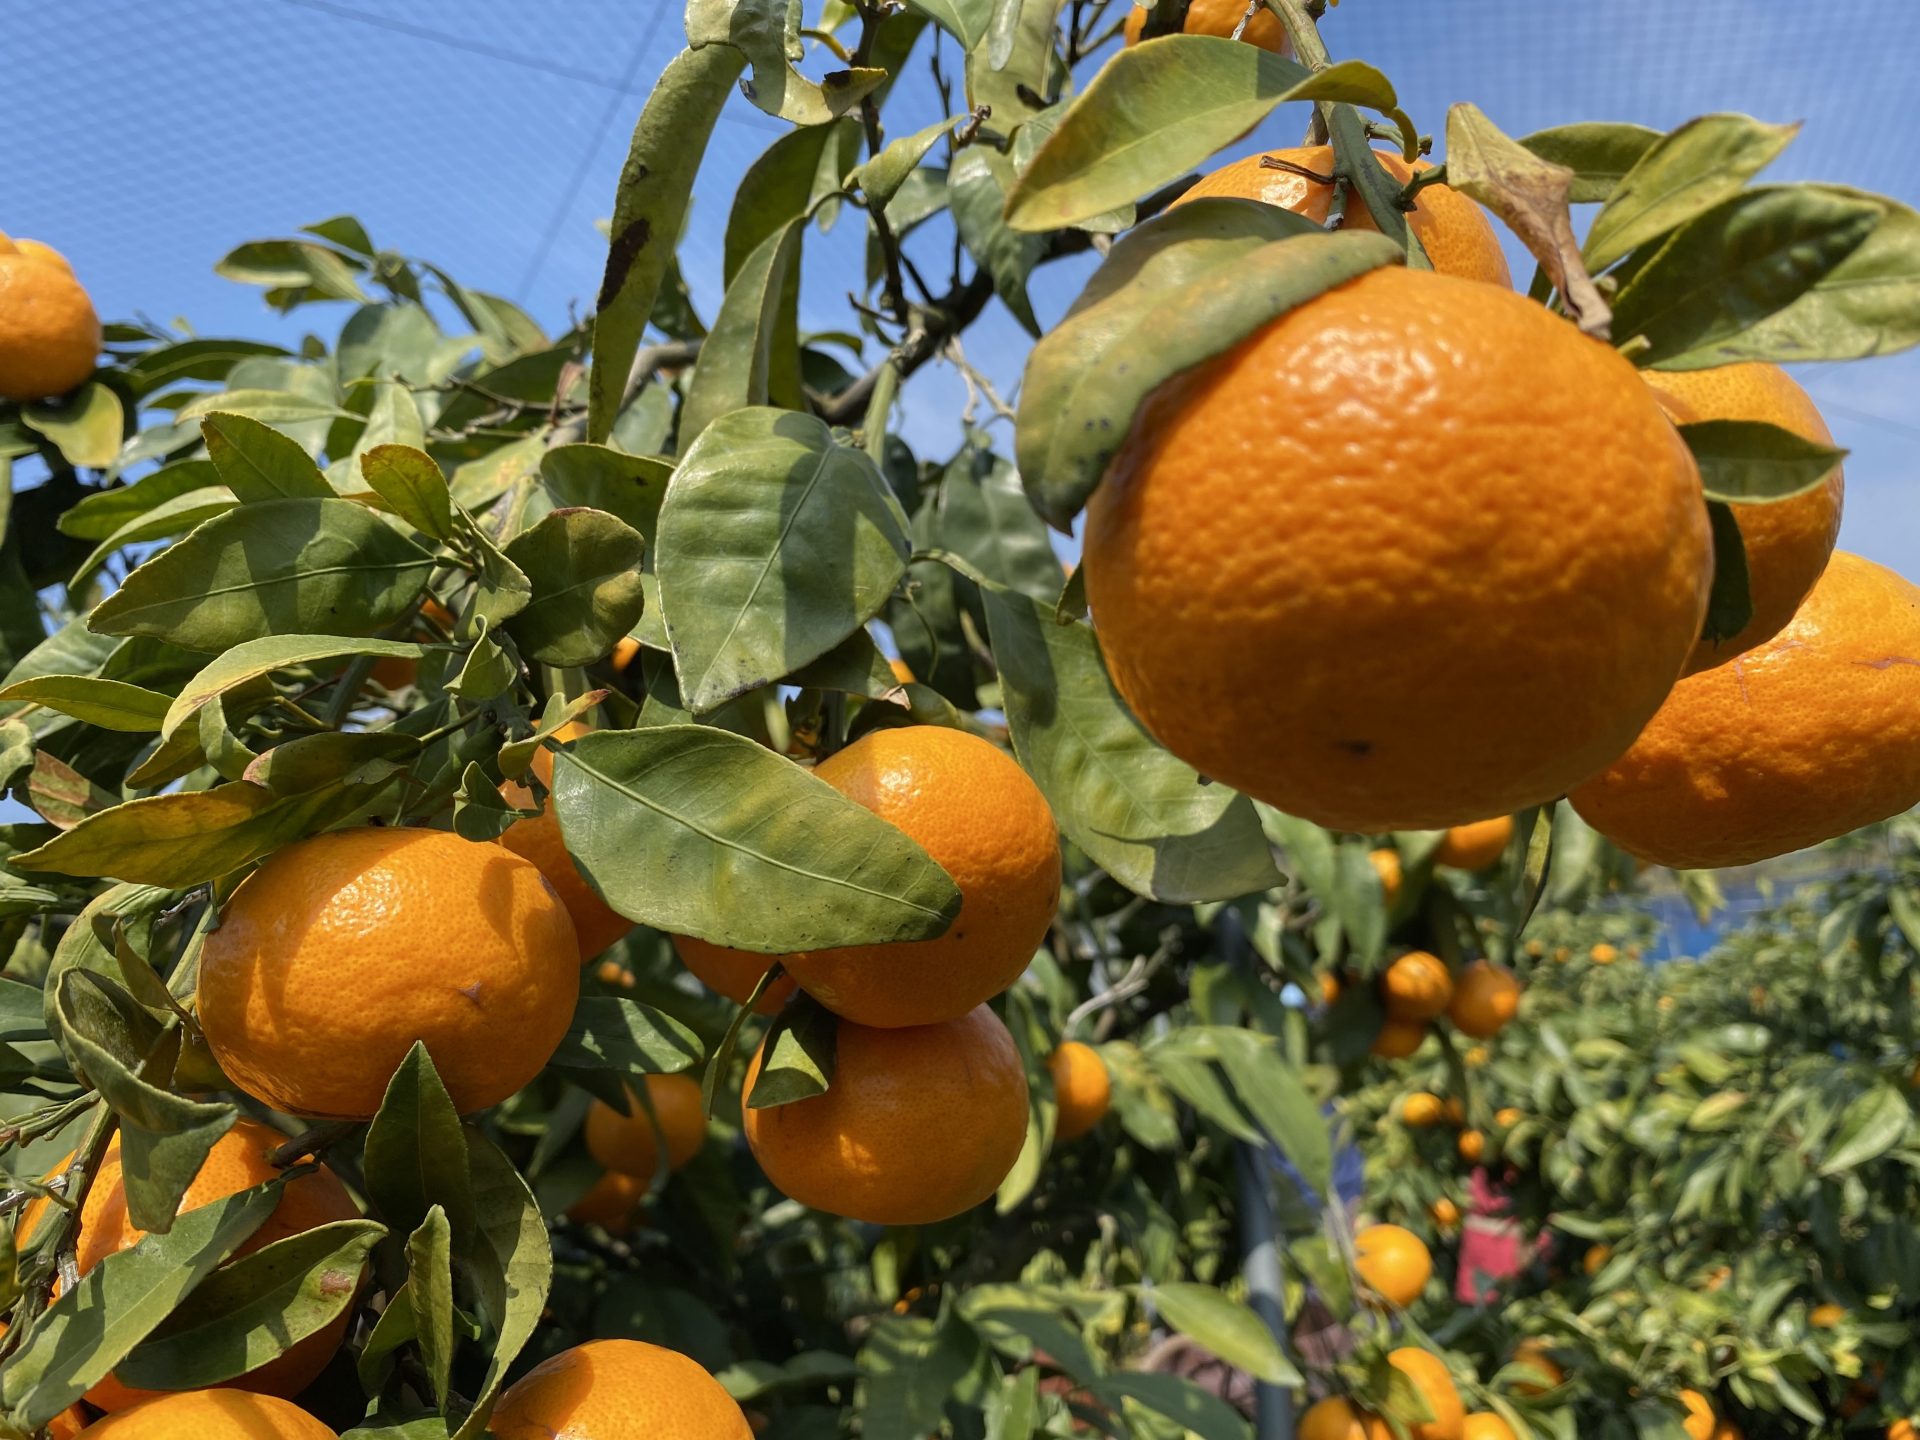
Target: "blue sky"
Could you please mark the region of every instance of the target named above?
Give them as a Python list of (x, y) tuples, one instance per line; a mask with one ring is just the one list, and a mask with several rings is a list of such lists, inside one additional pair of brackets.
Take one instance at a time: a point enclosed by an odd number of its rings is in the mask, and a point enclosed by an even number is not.
[[(174, 0), (14, 0), (6, 6), (0, 132), (11, 136), (0, 229), (50, 240), (69, 254), (106, 316), (185, 317), (198, 331), (294, 340), (307, 328), (330, 334), (346, 316), (341, 306), (276, 317), (253, 290), (216, 278), (211, 264), (232, 245), (345, 211), (361, 216), (379, 243), (440, 262), (466, 283), (514, 296), (552, 330), (591, 303), (605, 251), (592, 222), (607, 215), (631, 124), (652, 81), (682, 42), (679, 0)], [(1920, 48), (1920, 5), (1913, 0), (1851, 0), (1834, 6), (1775, 0), (1344, 0), (1324, 27), (1335, 55), (1365, 58), (1387, 71), (1422, 130), (1439, 131), (1449, 102), (1470, 98), (1512, 134), (1581, 119), (1627, 120), (1664, 127), (1709, 110), (1737, 110), (1807, 126), (1772, 178), (1840, 180), (1920, 205), (1903, 102)], [(1913, 501), (1920, 430), (1920, 358), (1908, 356), (1800, 371), (1841, 443), (1852, 448), (1844, 544), (1920, 578), (1920, 508)], [(699, 187), (684, 254), (696, 299), (710, 316), (718, 291), (719, 237), (737, 178), (783, 127), (738, 100), (720, 124)], [(817, 279), (804, 299), (804, 324), (843, 328), (845, 277), (860, 264), (855, 225), (808, 240)], [(910, 389), (907, 435), (932, 454), (952, 446), (965, 391), (947, 369), (925, 371)], [(969, 357), (1006, 387), (1017, 382), (1027, 340), (997, 304), (966, 341)], [(1055, 266), (1034, 288), (1043, 323), (1059, 315), (1086, 274), (1084, 264)], [(900, 92), (896, 134), (938, 118), (938, 99), (923, 82)], [(1276, 114), (1238, 153), (1296, 140), (1305, 118), (1297, 105)]]

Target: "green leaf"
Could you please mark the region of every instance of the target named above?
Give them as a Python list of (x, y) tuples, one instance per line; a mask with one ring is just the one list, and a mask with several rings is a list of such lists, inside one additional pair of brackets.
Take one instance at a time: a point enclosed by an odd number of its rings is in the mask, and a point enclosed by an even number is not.
[(870, 456), (836, 442), (825, 423), (808, 416), (768, 409), (737, 410), (712, 424), (677, 469), (662, 508), (655, 562), (663, 613), (682, 695), (692, 712), (700, 714), (816, 660), (877, 614), (902, 577), (909, 548), (905, 519)]
[(461, 1424), (455, 1440), (479, 1440), (508, 1368), (540, 1324), (552, 1277), (552, 1253), (547, 1227), (532, 1194), (509, 1160), (485, 1136), (475, 1135), (470, 1146), (472, 1182), (480, 1239), (463, 1266), (477, 1292), (480, 1312), (495, 1333), (483, 1383), (470, 1416)]
[(1680, 425), (1680, 433), (1690, 447), (1701, 472), (1704, 491), (1709, 499), (1738, 503), (1770, 502), (1790, 498), (1822, 483), (1847, 454), (1847, 450), (1813, 441), (1778, 426), (1759, 421), (1711, 420)]
[(958, 39), (963, 49), (970, 50), (984, 41), (995, 14), (995, 0), (905, 0), (908, 7), (923, 14)]
[(907, 178), (963, 117), (954, 116), (934, 123), (912, 134), (893, 140), (876, 156), (855, 168), (848, 178), (849, 183), (856, 185), (865, 193), (871, 205), (884, 209), (899, 191)]
[(177, 413), (176, 422), (181, 423), (197, 420), (214, 413), (235, 414), (275, 427), (305, 422), (326, 421), (349, 416), (349, 412), (330, 400), (323, 400), (286, 390), (241, 389), (218, 392), (192, 401)]
[(272, 287), (268, 299), (286, 309), (308, 300), (351, 299), (367, 303), (369, 298), (358, 283), (355, 267), (332, 248), (304, 241), (286, 239), (250, 242), (239, 246), (214, 265), (216, 273), (236, 281)]
[(644, 600), (639, 575), (645, 544), (640, 534), (615, 516), (592, 509), (555, 510), (507, 544), (505, 555), (532, 583), (533, 599), (506, 621), (506, 628), (527, 658), (557, 666), (581, 666), (605, 657), (639, 620)]
[(1605, 122), (1588, 122), (1547, 128), (1524, 137), (1518, 142), (1544, 160), (1575, 172), (1568, 199), (1573, 203), (1606, 202), (1649, 149), (1663, 138), (1660, 131), (1637, 125)]
[(801, 55), (798, 33), (799, 9), (787, 0), (689, 0), (686, 19), (687, 38), (697, 54), (704, 47), (733, 48), (753, 65), (753, 76), (740, 86), (744, 94), (765, 113), (801, 126), (822, 125), (847, 112), (889, 79), (886, 70), (866, 68), (829, 71), (819, 83), (806, 78), (791, 63)]
[(929, 938), (943, 934), (959, 907), (959, 892), (947, 874), (907, 836), (803, 770), (745, 737), (702, 726), (676, 726), (590, 733), (556, 752), (552, 802), (574, 861), (616, 911), (665, 932), (768, 953)]
[(1894, 1086), (1881, 1082), (1855, 1097), (1843, 1113), (1818, 1170), (1822, 1176), (1835, 1176), (1857, 1168), (1891, 1151), (1906, 1139), (1914, 1123), (1913, 1109), (1906, 1097)]
[(775, 230), (752, 251), (729, 283), (712, 328), (704, 343), (688, 387), (680, 418), (679, 446), (682, 457), (713, 421), (732, 411), (769, 403), (769, 379), (780, 316), (796, 272), (805, 223), (797, 219)]
[(152, 733), (160, 730), (172, 697), (124, 682), (77, 675), (48, 675), (23, 680), (0, 689), (0, 702), (20, 702), (40, 705), (102, 728), (129, 733)]
[(1619, 182), (1589, 231), (1584, 252), (1589, 267), (1596, 273), (1634, 250), (1702, 215), (1740, 191), (1744, 184), (1780, 154), (1798, 133), (1799, 125), (1767, 125), (1741, 114), (1716, 114), (1693, 119), (1649, 146)]
[(101, 542), (77, 565), (69, 585), (79, 590), (113, 554), (129, 546), (152, 540), (173, 538), (232, 510), (236, 503), (232, 493), (222, 484), (189, 491), (156, 503), (153, 507), (133, 516)]
[(1060, 0), (997, 0), (985, 33), (967, 52), (965, 72), (966, 101), (970, 109), (988, 108), (993, 131), (1010, 136), (1037, 113), (1050, 106), (1071, 83), (1058, 46)]
[(1006, 197), (1006, 223), (1016, 230), (1051, 231), (1097, 217), (1187, 173), (1222, 147), (1233, 143), (1311, 79), (1310, 72), (1293, 60), (1247, 44), (1215, 36), (1173, 35), (1131, 46), (1103, 64)]
[(407, 445), (383, 444), (370, 447), (359, 456), (359, 470), (367, 486), (380, 498), (385, 508), (421, 533), (440, 541), (453, 540), (457, 534), (448, 483), (438, 464), (423, 451)]
[(1302, 1383), (1302, 1376), (1287, 1359), (1278, 1342), (1255, 1313), (1210, 1285), (1191, 1282), (1159, 1283), (1143, 1293), (1168, 1324), (1206, 1348), (1221, 1360), (1250, 1374), (1265, 1384), (1294, 1386)]
[(1707, 612), (1703, 626), (1703, 637), (1710, 643), (1720, 643), (1738, 634), (1752, 618), (1753, 606), (1744, 540), (1733, 512), (1723, 501), (1708, 501), (1714, 552), (1714, 573)]
[(195, 721), (200, 708), (218, 698), (279, 671), (359, 655), (420, 660), (429, 652), (421, 645), (406, 642), (325, 635), (291, 634), (266, 636), (235, 646), (202, 667), (172, 701), (160, 731), (164, 740)]
[(220, 486), (219, 472), (209, 460), (186, 460), (162, 468), (133, 483), (89, 493), (61, 515), (56, 523), (60, 533), (90, 540), (103, 540), (165, 501), (196, 491)]
[(1022, 232), (1010, 226), (1004, 218), (1007, 197), (1016, 180), (1012, 159), (984, 145), (973, 145), (955, 155), (948, 171), (948, 200), (959, 234), (970, 255), (993, 279), (996, 293), (1030, 334), (1039, 336), (1039, 326), (1026, 291), (1028, 278), (1047, 250), (1046, 236)]
[(1124, 887), (1173, 904), (1232, 898), (1274, 886), (1280, 881), (1250, 802), (1223, 786), (1203, 784), (1195, 770), (1159, 746), (1130, 713), (1107, 677), (1094, 630), (1084, 624), (1059, 625), (1046, 602), (996, 587), (984, 590), (994, 656), (1001, 673), (1003, 702), (1016, 755), (1043, 792), (1067, 836)]
[(360, 1288), (369, 1254), (387, 1230), (375, 1220), (348, 1220), (324, 1224), (276, 1242), (214, 1271), (113, 1372), (118, 1382), (138, 1388), (182, 1389), (215, 1386), (274, 1360), (301, 1341), (329, 1327), (352, 1304)]
[(241, 502), (293, 498), (332, 498), (334, 493), (315, 463), (298, 442), (250, 416), (215, 412), (207, 414), (201, 421), (202, 437), (221, 479)]
[(248, 767), (242, 779), (264, 786), (283, 796), (313, 791), (335, 781), (375, 782), (388, 776), (398, 762), (416, 753), (421, 746), (414, 736), (392, 731), (358, 732), (325, 732), (295, 737), (264, 751)]
[(614, 1070), (630, 1073), (669, 1073), (682, 1071), (699, 1062), (703, 1054), (699, 1038), (690, 1028), (655, 1008), (621, 997), (582, 995), (569, 1029), (552, 1059), (553, 1064), (576, 1069)]
[(279, 1203), (281, 1185), (277, 1181), (221, 1198), (181, 1216), (168, 1235), (149, 1235), (130, 1249), (105, 1258), (54, 1302), (0, 1375), (0, 1392), (17, 1421), (33, 1429), (47, 1422), (104, 1377), (171, 1313), (184, 1298), (263, 1223)]
[(445, 1212), (437, 1205), (432, 1207), (407, 1242), (408, 1278), (406, 1282), (416, 1341), (419, 1347), (431, 1398), (437, 1406), (445, 1403), (454, 1355), (455, 1340), (451, 1258), (451, 1231)]
[(187, 649), (216, 652), (263, 637), (322, 630), (371, 633), (398, 622), (414, 603), (432, 571), (433, 557), (398, 533), (369, 508), (343, 498), (260, 501), (214, 518), (131, 573), (123, 585), (95, 608), (88, 625), (99, 634), (153, 635)]
[(1221, 1398), (1191, 1382), (1171, 1374), (1128, 1372), (1093, 1378), (1086, 1385), (1092, 1395), (1106, 1405), (1118, 1410), (1124, 1400), (1130, 1400), (1170, 1419), (1200, 1440), (1246, 1440), (1246, 1423), (1237, 1410)]
[(290, 354), (281, 347), (265, 342), (224, 338), (196, 338), (147, 350), (127, 365), (125, 372), (139, 394), (145, 396), (182, 381), (223, 381), (236, 362), (253, 357), (286, 357)]
[(1036, 344), (1027, 364), (1016, 433), (1016, 456), (1035, 509), (1065, 533), (1123, 444), (1138, 406), (1163, 380), (1221, 353), (1268, 322), (1347, 280), (1395, 261), (1399, 249), (1383, 236), (1327, 233), (1283, 209), (1253, 201), (1207, 198), (1147, 222), (1118, 242), (1060, 325)]
[(612, 219), (608, 262), (597, 299), (593, 333), (594, 364), (590, 375), (588, 441), (605, 442), (622, 406), (628, 375), (685, 218), (693, 182), (719, 114), (745, 64), (744, 54), (728, 45), (711, 45), (679, 54), (670, 64), (650, 95), (635, 128), (619, 184)]
[(1614, 339), (1645, 341), (1630, 352), (1636, 364), (1648, 366), (1696, 352), (1738, 335), (1790, 306), (1863, 245), (1886, 214), (1878, 203), (1805, 186), (1761, 187), (1740, 193), (1675, 232), (1621, 290), (1614, 302)]
[(745, 1105), (751, 1109), (772, 1108), (825, 1094), (832, 1082), (837, 1046), (839, 1018), (801, 991), (781, 1011), (762, 1044), (763, 1063)]
[(1031, 504), (1012, 465), (992, 451), (985, 436), (974, 431), (942, 475), (938, 503), (938, 531), (941, 543), (991, 580), (1052, 604), (1059, 595), (1065, 581), (1060, 559), (1052, 547), (1045, 524)]
[(674, 469), (673, 462), (657, 456), (629, 454), (609, 447), (582, 443), (555, 447), (545, 452), (539, 464), (542, 481), (560, 507), (590, 507), (618, 517), (645, 538), (656, 534), (659, 510)]
[(34, 403), (23, 406), (19, 414), (27, 426), (45, 436), (73, 467), (105, 468), (113, 464), (121, 448), (125, 419), (121, 398), (109, 387), (91, 380), (75, 393), (57, 402)]
[(423, 1223), (432, 1209), (442, 1210), (460, 1237), (473, 1235), (475, 1208), (469, 1171), (469, 1146), (459, 1116), (423, 1043), (416, 1042), (389, 1082), (382, 1103), (367, 1132), (364, 1169), (368, 1197), (394, 1232), (410, 1233)]

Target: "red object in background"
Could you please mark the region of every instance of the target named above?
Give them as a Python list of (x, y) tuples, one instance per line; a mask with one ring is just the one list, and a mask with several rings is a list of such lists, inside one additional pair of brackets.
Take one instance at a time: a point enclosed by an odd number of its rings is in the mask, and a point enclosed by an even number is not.
[(1505, 1189), (1493, 1182), (1484, 1167), (1476, 1167), (1469, 1176), (1468, 1213), (1464, 1219), (1455, 1288), (1457, 1300), (1477, 1305), (1498, 1297), (1497, 1284), (1518, 1274), (1532, 1259), (1519, 1224), (1509, 1217), (1513, 1205)]

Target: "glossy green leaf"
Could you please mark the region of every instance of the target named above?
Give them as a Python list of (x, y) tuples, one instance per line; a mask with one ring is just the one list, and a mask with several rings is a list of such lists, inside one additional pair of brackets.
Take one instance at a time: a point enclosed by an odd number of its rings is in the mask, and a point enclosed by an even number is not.
[(992, 451), (986, 437), (977, 433), (970, 436), (941, 479), (938, 502), (938, 528), (941, 545), (962, 557), (989, 579), (1050, 603), (1056, 600), (1065, 581), (1060, 559), (1052, 547), (1045, 523), (1035, 511), (1012, 465)]
[(867, 68), (831, 70), (818, 83), (801, 74), (792, 63), (801, 56), (797, 25), (799, 11), (786, 0), (688, 0), (686, 26), (689, 43), (699, 53), (701, 47), (732, 47), (747, 58), (753, 68), (752, 76), (741, 84), (742, 92), (765, 113), (801, 126), (821, 125), (845, 113), (888, 80), (886, 70)]
[(963, 49), (971, 49), (985, 40), (995, 12), (995, 0), (904, 0), (908, 7), (924, 15), (959, 40)]
[(722, 278), (729, 285), (755, 250), (790, 222), (804, 218), (823, 197), (839, 187), (853, 165), (862, 136), (858, 118), (843, 117), (824, 125), (802, 127), (778, 138), (753, 163), (742, 178), (729, 212), (723, 248)]
[(369, 298), (360, 286), (355, 267), (331, 247), (298, 240), (253, 241), (235, 248), (214, 265), (218, 274), (237, 281), (271, 287), (270, 300), (276, 296), (283, 307), (306, 300), (349, 299), (366, 302)]
[(297, 442), (250, 416), (217, 412), (208, 413), (201, 421), (202, 438), (221, 480), (241, 502), (290, 498), (331, 498), (335, 494), (313, 460)]
[(1227, 1363), (1251, 1374), (1256, 1380), (1272, 1385), (1299, 1385), (1303, 1377), (1287, 1359), (1279, 1343), (1253, 1311), (1212, 1286), (1193, 1282), (1175, 1282), (1153, 1285), (1146, 1298), (1168, 1323)]
[(445, 1212), (435, 1204), (407, 1240), (408, 1277), (407, 1287), (415, 1340), (419, 1348), (430, 1399), (437, 1405), (445, 1404), (456, 1344), (452, 1276), (451, 1229)]
[(653, 1007), (621, 997), (583, 995), (577, 1005), (574, 1018), (551, 1063), (575, 1069), (613, 1070), (629, 1073), (668, 1073), (682, 1071), (699, 1062), (703, 1053), (698, 1036), (685, 1025)]
[(947, 135), (961, 117), (950, 117), (889, 142), (878, 155), (857, 167), (848, 178), (864, 192), (871, 204), (884, 209), (898, 192), (908, 177)]
[(1027, 121), (1055, 101), (1070, 82), (1059, 49), (1058, 17), (1062, 0), (994, 0), (985, 33), (967, 50), (965, 70), (966, 101), (969, 109), (988, 108), (993, 132), (1012, 136)]
[(959, 908), (959, 892), (949, 877), (908, 837), (805, 771), (745, 737), (702, 726), (678, 726), (588, 734), (556, 752), (552, 802), (574, 861), (618, 912), (660, 930), (768, 953), (935, 937), (944, 932)]
[(221, 487), (219, 472), (208, 460), (187, 460), (172, 464), (145, 476), (137, 482), (87, 494), (58, 518), (57, 527), (63, 535), (102, 541), (162, 503), (193, 491)]
[(429, 653), (423, 646), (406, 642), (327, 635), (290, 634), (266, 636), (237, 645), (204, 665), (172, 701), (162, 724), (162, 739), (193, 723), (199, 709), (213, 700), (280, 671), (361, 655), (419, 660)]
[(1855, 1097), (1846, 1109), (1820, 1163), (1819, 1173), (1825, 1176), (1839, 1175), (1884, 1155), (1907, 1139), (1914, 1126), (1914, 1112), (1906, 1097), (1891, 1085), (1880, 1083)]
[(218, 517), (233, 509), (237, 501), (223, 484), (194, 489), (164, 500), (131, 517), (119, 528), (104, 539), (76, 567), (70, 584), (80, 588), (117, 552), (127, 547), (158, 539), (169, 539), (189, 532), (204, 522)]
[(283, 795), (305, 793), (342, 779), (371, 784), (391, 773), (393, 767), (418, 751), (420, 741), (409, 735), (393, 731), (345, 732), (331, 731), (296, 737), (265, 750), (248, 767), (243, 779)]
[(1542, 159), (1575, 172), (1568, 199), (1575, 203), (1606, 202), (1633, 168), (1662, 137), (1661, 132), (1639, 125), (1603, 122), (1590, 122), (1551, 127), (1525, 136), (1518, 142)]
[(1756, 503), (1782, 500), (1804, 492), (1822, 483), (1848, 454), (1847, 450), (1813, 441), (1778, 426), (1759, 421), (1711, 420), (1680, 425), (1680, 432), (1694, 455), (1708, 499), (1736, 503)]
[(1086, 1385), (1089, 1392), (1102, 1402), (1117, 1409), (1127, 1399), (1168, 1418), (1200, 1440), (1245, 1440), (1246, 1423), (1237, 1410), (1215, 1394), (1174, 1374), (1127, 1372), (1094, 1378)]
[(1741, 114), (1714, 114), (1692, 120), (1650, 145), (1620, 180), (1588, 233), (1584, 254), (1589, 267), (1597, 273), (1625, 255), (1705, 213), (1737, 193), (1744, 184), (1780, 154), (1798, 133), (1799, 125), (1767, 125)]
[(750, 1110), (772, 1108), (825, 1094), (831, 1085), (834, 1072), (839, 1018), (803, 992), (784, 1007), (763, 1042), (761, 1068), (745, 1103)]
[(456, 1440), (478, 1440), (508, 1369), (540, 1324), (552, 1278), (552, 1252), (547, 1228), (532, 1194), (511, 1163), (491, 1142), (476, 1134), (469, 1148), (479, 1239), (461, 1267), (476, 1290), (480, 1312), (492, 1331), (488, 1362), (473, 1411), (458, 1429)]
[(539, 461), (542, 482), (561, 507), (589, 507), (614, 515), (647, 539), (656, 533), (659, 510), (674, 469), (673, 462), (662, 457), (630, 454), (605, 446), (573, 443), (548, 450)]
[(109, 386), (91, 380), (73, 394), (57, 402), (32, 403), (21, 408), (21, 420), (47, 438), (71, 466), (104, 468), (112, 464), (121, 449), (125, 420), (121, 399)]
[(178, 412), (176, 418), (181, 423), (198, 420), (213, 413), (237, 414), (274, 427), (316, 421), (329, 421), (349, 415), (338, 403), (286, 390), (241, 389), (215, 393), (189, 403)]
[(579, 666), (602, 658), (638, 623), (644, 603), (639, 574), (645, 545), (639, 533), (613, 515), (590, 509), (555, 510), (507, 545), (506, 556), (532, 583), (533, 598), (506, 621), (506, 628), (526, 657), (553, 666)]
[(364, 1164), (367, 1193), (379, 1214), (395, 1232), (410, 1233), (426, 1220), (429, 1210), (440, 1208), (461, 1237), (472, 1234), (475, 1214), (466, 1131), (423, 1043), (416, 1043), (389, 1081), (381, 1105), (366, 1134)]
[(1047, 250), (1047, 237), (1013, 229), (1004, 218), (1007, 197), (1016, 180), (1012, 159), (986, 146), (977, 144), (960, 151), (948, 167), (948, 201), (963, 243), (974, 259), (993, 279), (996, 293), (1028, 331), (1038, 337), (1039, 326), (1027, 293), (1027, 279)]
[(160, 731), (172, 697), (138, 686), (95, 677), (71, 675), (48, 675), (23, 680), (0, 689), (0, 702), (19, 702), (40, 705), (105, 729), (135, 733), (148, 733)]
[(750, 253), (731, 280), (688, 386), (680, 417), (679, 446), (682, 457), (713, 421), (734, 410), (768, 404), (770, 376), (780, 318), (796, 269), (805, 223), (795, 219), (773, 232)]
[(826, 425), (812, 417), (768, 409), (737, 410), (713, 423), (678, 467), (662, 507), (655, 563), (663, 613), (682, 695), (697, 715), (822, 657), (878, 612), (904, 574), (908, 548), (905, 519), (869, 456), (835, 441)]
[(438, 540), (450, 540), (458, 533), (455, 526), (452, 500), (446, 479), (438, 464), (423, 451), (409, 445), (383, 444), (370, 447), (359, 456), (359, 470), (364, 483), (378, 496), (385, 508), (421, 533)]

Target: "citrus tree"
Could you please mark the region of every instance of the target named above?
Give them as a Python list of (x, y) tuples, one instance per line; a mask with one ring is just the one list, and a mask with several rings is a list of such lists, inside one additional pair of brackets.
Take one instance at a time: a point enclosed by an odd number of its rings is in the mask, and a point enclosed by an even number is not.
[[(689, 0), (686, 39), (637, 118), (593, 315), (564, 332), (337, 217), (232, 251), (219, 269), (316, 327), (298, 349), (99, 321), (64, 260), (33, 241), (0, 241), (0, 454), (45, 468), (7, 515), (0, 771), (28, 816), (1, 835), (9, 1241), (0, 1388), (6, 1433), (421, 1437), (1267, 1435), (1417, 1437), (1694, 1431), (1720, 1423), (1710, 1380), (1751, 1410), (1804, 1413), (1805, 1366), (1624, 1354), (1555, 1379), (1562, 1309), (1446, 1307), (1401, 1182), (1356, 1196), (1328, 1117), (1363, 1115), (1372, 1063), (1439, 1051), (1470, 1163), (1520, 1144), (1462, 1076), (1511, 1068), (1534, 907), (1614, 886), (1642, 859), (1711, 867), (1831, 837), (1920, 801), (1920, 591), (1834, 545), (1842, 452), (1776, 362), (1875, 355), (1920, 340), (1920, 216), (1841, 186), (1751, 184), (1793, 130), (1727, 114), (1660, 131), (1596, 122), (1511, 140), (1468, 103), (1445, 116), (1445, 166), (1379, 70), (1329, 55), (1314, 1)], [(750, 104), (785, 126), (736, 187), (719, 257), (677, 249), (717, 115)], [(931, 365), (958, 367), (973, 397), (955, 453), (919, 455), (895, 431)], [(1035, 335), (1015, 409), (967, 361), (960, 337), (995, 302)], [(1098, 259), (1064, 319), (1042, 328), (1030, 290), (1057, 259)], [(1215, 167), (1210, 157), (1294, 102), (1307, 143)], [(946, 113), (922, 130), (887, 123), (906, 78)], [(864, 265), (839, 274), (815, 236), (860, 226)], [(844, 329), (803, 330), (801, 299), (847, 292)], [(1489, 209), (1539, 262), (1519, 295)], [(700, 315), (682, 270), (718, 268), (724, 299)], [(1085, 564), (1064, 571), (1047, 529), (1085, 534)], [(1573, 1233), (1627, 1229), (1589, 1197)]]

